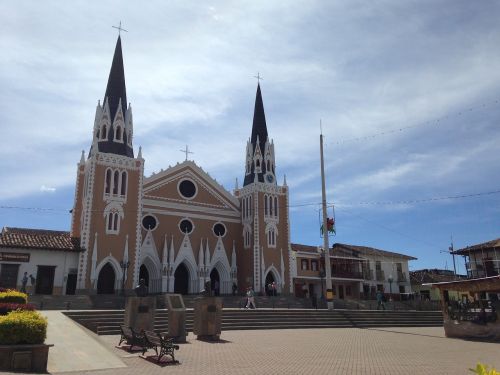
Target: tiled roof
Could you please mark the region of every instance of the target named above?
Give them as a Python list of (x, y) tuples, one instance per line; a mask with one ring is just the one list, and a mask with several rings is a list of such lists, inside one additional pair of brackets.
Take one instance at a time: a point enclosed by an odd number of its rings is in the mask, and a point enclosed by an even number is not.
[(362, 255), (379, 256), (390, 257), (401, 258), (409, 260), (416, 260), (417, 258), (403, 254), (389, 251), (382, 250), (370, 247), (352, 245), (339, 243), (333, 245), (334, 252), (338, 249), (350, 250), (357, 252)]
[[(334, 244), (330, 250), (330, 255), (339, 255), (339, 253), (344, 256), (352, 256), (356, 257), (363, 256), (381, 256), (390, 257), (401, 258), (409, 260), (416, 260), (417, 258), (403, 254), (382, 250), (370, 247), (352, 245), (337, 243)], [(292, 243), (291, 246), (293, 251), (314, 253), (318, 253), (317, 246), (304, 245), (300, 244), (296, 244)]]
[(469, 252), (474, 251), (478, 251), (493, 248), (500, 248), (500, 238), (499, 238), (486, 242), (470, 246), (460, 249), (453, 251), (454, 254), (463, 255), (467, 255)]
[(305, 245), (301, 244), (297, 244), (291, 243), (291, 245), (292, 251), (301, 252), (305, 252), (314, 253), (318, 254), (318, 247), (316, 246)]
[(454, 275), (453, 271), (444, 270), (438, 269), (422, 269), (424, 270), (409, 271), (411, 284), (417, 284), (443, 282), (453, 281), (455, 280), (466, 279), (466, 275)]
[(20, 248), (45, 250), (68, 251), (78, 252), (83, 250), (80, 246), (80, 238), (71, 237), (69, 232), (65, 231), (40, 230), (38, 229), (18, 228), (4, 227), (0, 235), (0, 248)]

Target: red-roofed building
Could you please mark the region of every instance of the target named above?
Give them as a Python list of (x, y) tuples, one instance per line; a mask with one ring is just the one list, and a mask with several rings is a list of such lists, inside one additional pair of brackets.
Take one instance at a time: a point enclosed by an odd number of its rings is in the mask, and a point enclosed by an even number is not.
[[(417, 259), (411, 256), (369, 247), (335, 243), (330, 250), (330, 262), (332, 282), (335, 298), (342, 299), (363, 299), (374, 298), (377, 290), (380, 290), (396, 299), (402, 294), (412, 293), (408, 271), (408, 261)], [(292, 259), (291, 265), (296, 296), (309, 297), (313, 295), (320, 297), (324, 289), (324, 257), (322, 253), (322, 248), (318, 247), (291, 243)]]
[[(4, 288), (13, 288), (22, 289), (24, 275), (29, 276), (26, 284), (26, 291), (39, 294), (74, 294), (76, 290), (78, 256), (82, 251), (79, 239), (70, 236), (70, 232), (4, 227), (0, 234), (0, 286)], [(29, 275), (35, 279), (32, 284)]]

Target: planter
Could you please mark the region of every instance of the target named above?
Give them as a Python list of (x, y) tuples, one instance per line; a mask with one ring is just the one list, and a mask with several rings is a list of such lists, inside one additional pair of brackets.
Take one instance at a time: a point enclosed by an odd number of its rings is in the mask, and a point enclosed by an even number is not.
[(22, 371), (42, 373), (47, 373), (47, 365), (49, 349), (54, 344), (27, 344), (25, 345), (0, 345), (0, 371)]

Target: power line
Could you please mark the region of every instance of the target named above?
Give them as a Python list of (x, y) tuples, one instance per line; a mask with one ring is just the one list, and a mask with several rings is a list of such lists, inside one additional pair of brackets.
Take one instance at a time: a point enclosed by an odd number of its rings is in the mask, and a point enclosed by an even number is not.
[[(390, 205), (411, 204), (431, 202), (435, 201), (459, 199), (492, 195), (500, 193), (500, 189), (491, 191), (485, 192), (448, 196), (434, 197), (419, 199), (395, 201), (380, 201), (362, 202), (328, 203), (329, 206), (342, 207), (357, 205)], [(36, 207), (16, 206), (0, 206), (0, 209), (25, 210), (39, 212), (69, 213), (73, 210), (61, 208)], [(290, 208), (313, 206), (320, 206), (322, 202), (309, 202), (307, 203), (290, 204), (285, 207)], [(89, 210), (93, 212), (101, 213), (105, 210)], [(137, 210), (127, 210), (124, 212), (137, 212)], [(259, 210), (264, 210), (266, 207), (259, 207)], [(280, 205), (278, 209), (282, 208)], [(142, 210), (146, 212), (148, 210)]]
[(475, 197), (497, 194), (500, 193), (500, 189), (492, 191), (477, 193), (448, 196), (435, 197), (420, 199), (409, 200), (393, 201), (375, 201), (369, 202), (347, 203), (337, 203), (337, 206), (362, 205), (390, 205), (411, 204), (431, 202), (438, 201), (459, 199)]
[(379, 137), (404, 131), (409, 129), (432, 125), (439, 125), (445, 120), (453, 118), (460, 117), (467, 113), (484, 109), (489, 105), (498, 105), (500, 102), (499, 98), (489, 102), (487, 102), (482, 104), (474, 107), (470, 107), (466, 109), (453, 114), (444, 116), (436, 119), (412, 125), (404, 126), (383, 131), (364, 136), (349, 138), (342, 140), (337, 141), (332, 144), (336, 144), (334, 145), (339, 145), (350, 142), (355, 142), (367, 140)]

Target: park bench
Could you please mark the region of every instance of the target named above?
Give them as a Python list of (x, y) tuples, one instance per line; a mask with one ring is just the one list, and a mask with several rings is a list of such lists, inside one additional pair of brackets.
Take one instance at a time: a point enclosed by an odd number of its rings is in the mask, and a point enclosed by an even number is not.
[(154, 332), (148, 331), (143, 331), (144, 337), (143, 356), (148, 349), (153, 348), (155, 351), (157, 358), (157, 362), (160, 362), (161, 358), (165, 355), (171, 355), (173, 362), (176, 362), (175, 357), (174, 351), (179, 349), (179, 346), (174, 344), (172, 338), (165, 337), (160, 334)]
[(125, 341), (129, 346), (129, 351), (131, 351), (134, 345), (135, 346), (142, 348), (140, 349), (144, 348), (144, 335), (140, 333), (135, 332), (132, 327), (128, 327), (124, 325), (120, 325), (121, 337), (118, 346), (119, 346)]

